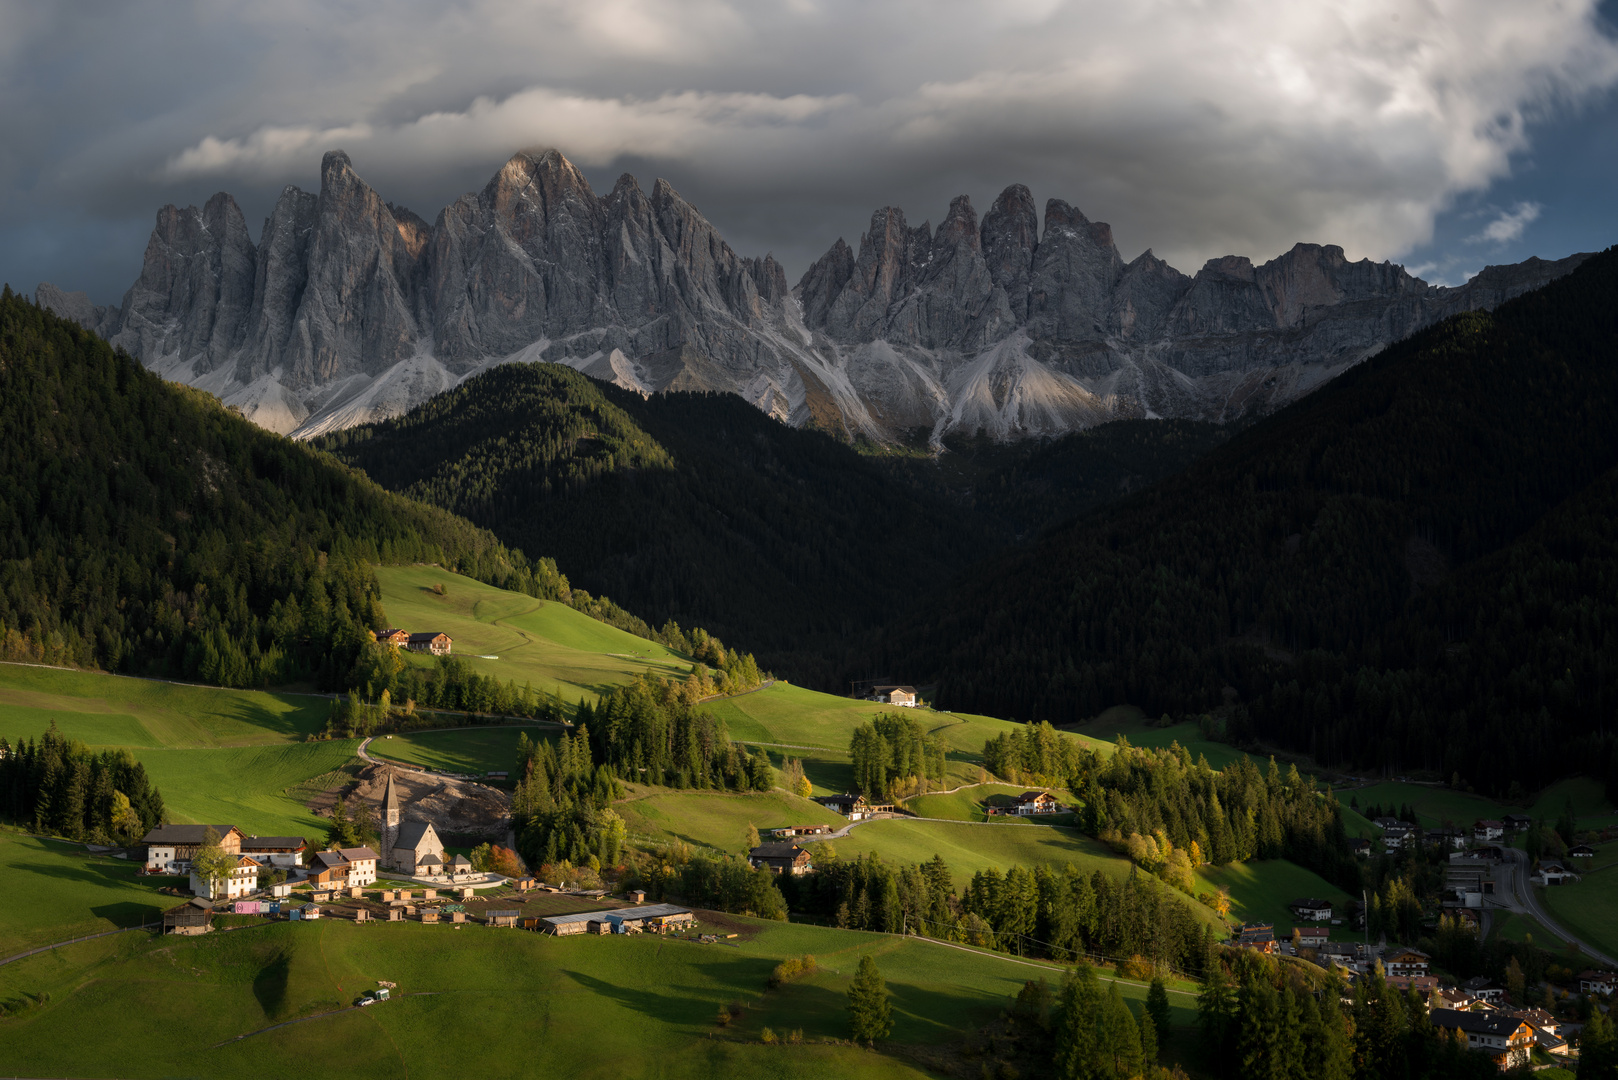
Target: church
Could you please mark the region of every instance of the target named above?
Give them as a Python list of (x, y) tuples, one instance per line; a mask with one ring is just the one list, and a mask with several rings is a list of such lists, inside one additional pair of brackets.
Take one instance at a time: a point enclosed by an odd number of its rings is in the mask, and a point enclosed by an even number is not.
[(383, 866), (409, 877), (444, 874), (444, 846), (431, 822), (402, 822), (400, 804), (392, 773), (386, 779), (381, 812), (381, 838)]

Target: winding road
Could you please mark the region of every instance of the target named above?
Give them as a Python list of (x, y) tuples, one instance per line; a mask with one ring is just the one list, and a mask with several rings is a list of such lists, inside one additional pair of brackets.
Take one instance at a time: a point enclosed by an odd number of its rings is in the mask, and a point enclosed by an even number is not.
[(1570, 934), (1554, 921), (1534, 893), (1531, 878), (1531, 861), (1524, 850), (1516, 848), (1504, 848), (1507, 857), (1495, 877), (1496, 882), (1504, 886), (1505, 892), (1494, 894), (1493, 906), (1534, 918), (1546, 931), (1564, 942), (1575, 942), (1584, 955), (1596, 962), (1610, 968), (1618, 966), (1618, 962), (1608, 955), (1592, 947), (1589, 943)]

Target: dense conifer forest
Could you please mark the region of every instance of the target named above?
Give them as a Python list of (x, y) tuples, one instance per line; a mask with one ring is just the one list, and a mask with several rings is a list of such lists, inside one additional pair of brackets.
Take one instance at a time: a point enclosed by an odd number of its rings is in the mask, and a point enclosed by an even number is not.
[(1613, 788), (1618, 625), (1618, 426), (1611, 421), (1618, 403), (1618, 251), (1607, 251), (1557, 283), (1488, 312), (1459, 316), (1402, 342), (1234, 438), (1181, 475), (1067, 526), (940, 599), (884, 647), (888, 665), (939, 674), (938, 701), (947, 707), (1061, 724), (1125, 702), (1180, 715), (1220, 710), (1235, 741), (1264, 737), (1310, 753), (1320, 762), (1370, 768), (1431, 769), (1489, 792), (1542, 785), (1580, 767), (1602, 774)]
[(53, 721), (39, 740), (21, 739), (13, 747), (0, 737), (0, 816), (52, 834), (104, 844), (132, 843), (154, 827), (165, 822), (166, 814), (161, 794), (149, 781), (144, 768), (127, 749), (106, 750), (96, 753), (77, 740), (62, 735)]
[(338, 432), (319, 443), (390, 488), (453, 511), (492, 531), (511, 547), (554, 555), (577, 585), (613, 596), (658, 625), (670, 620), (703, 626), (754, 649), (765, 664), (802, 684), (840, 691), (843, 671), (864, 655), (865, 641), (893, 615), (1021, 537), (1177, 470), (1225, 438), (1227, 430), (1207, 423), (1123, 421), (1050, 443), (1007, 446), (965, 439), (940, 459), (920, 453), (865, 455), (819, 431), (791, 429), (730, 394), (668, 393), (646, 398), (549, 363), (498, 367), (392, 421)]
[(93, 335), (7, 291), (0, 298), (0, 659), (89, 666), (236, 686), (272, 685), (307, 679), (341, 687), (364, 641), (383, 624), (371, 563), (436, 562), (494, 584), (549, 598), (565, 598), (568, 586), (551, 561), (516, 557), (491, 535), (444, 511), (397, 496), (330, 457), (256, 427), (203, 392), (168, 383)]

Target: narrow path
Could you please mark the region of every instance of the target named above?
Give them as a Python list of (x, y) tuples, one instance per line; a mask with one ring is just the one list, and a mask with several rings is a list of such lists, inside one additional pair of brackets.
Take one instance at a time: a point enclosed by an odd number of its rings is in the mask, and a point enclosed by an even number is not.
[[(211, 1048), (217, 1048), (236, 1041), (240, 1041), (254, 1036), (301, 1023), (330, 1017), (353, 1011), (360, 1011), (363, 1006), (348, 1006), (286, 1021), (242, 1034), (216, 1044)], [(398, 1000), (406, 997), (425, 996), (438, 996), (441, 992), (428, 991), (400, 995), (389, 1000)], [(370, 1008), (384, 1007), (388, 1002), (384, 1002)]]
[(0, 966), (61, 947), (81, 942), (128, 932), (135, 930), (148, 930), (160, 924), (149, 923), (138, 926), (126, 927), (98, 933), (71, 938), (0, 959)]
[(777, 680), (772, 678), (753, 688), (733, 694), (725, 695), (721, 694), (711, 695), (699, 699), (698, 704), (704, 704), (715, 701), (728, 700), (759, 692), (771, 688)]
[[(883, 813), (850, 823), (839, 830), (822, 838), (828, 840), (844, 837), (855, 827), (874, 821), (891, 820), (936, 822), (957, 825), (989, 827), (1014, 828), (1018, 826), (991, 821), (980, 822), (912, 815), (890, 814)], [(1046, 824), (1039, 827), (1079, 832), (1074, 826), (1051, 824)]]

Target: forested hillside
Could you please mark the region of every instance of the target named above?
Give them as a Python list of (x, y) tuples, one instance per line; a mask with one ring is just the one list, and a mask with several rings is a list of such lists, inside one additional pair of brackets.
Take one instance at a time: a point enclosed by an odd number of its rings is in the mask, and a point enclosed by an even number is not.
[(842, 690), (841, 676), (892, 617), (948, 584), (963, 568), (997, 555), (1015, 540), (1179, 470), (1225, 437), (1215, 424), (1121, 422), (1040, 445), (997, 446), (962, 440), (940, 459), (894, 456), (868, 457), (818, 431), (789, 429), (730, 394), (667, 393), (645, 398), (554, 364), (502, 366), (430, 401), (398, 419), (337, 433), (319, 443), (389, 488), (454, 511), (493, 531), (511, 547), (554, 555), (578, 586), (613, 597), (656, 624), (698, 624), (756, 651), (763, 665), (807, 684)]
[(953, 708), (1063, 723), (1127, 701), (1157, 712), (1190, 713), (1228, 704), (1234, 735), (1273, 738), (1335, 763), (1435, 770), (1500, 794), (1515, 780), (1530, 788), (1581, 767), (1612, 775), (1618, 614), (1618, 535), (1613, 468), (1618, 462), (1618, 251), (1608, 250), (1568, 277), (1494, 311), (1456, 317), (1395, 346), (1235, 438), (1179, 476), (1064, 528), (941, 599), (885, 649), (890, 665), (940, 676), (939, 700)]
[(81, 328), (6, 290), (0, 297), (0, 659), (92, 666), (238, 686), (276, 684), (308, 678), (340, 686), (369, 630), (382, 627), (371, 563), (430, 561), (532, 595), (564, 597), (568, 587), (552, 563), (514, 558), (493, 536), (444, 511), (397, 496), (332, 458), (263, 430), (225, 409), (210, 394), (168, 383)]
[(670, 393), (646, 399), (556, 364), (501, 366), (393, 421), (343, 432), (320, 443), (393, 489), (436, 503), (492, 530), (512, 547), (554, 555), (578, 586), (609, 595), (659, 625), (670, 618), (685, 626), (696, 624), (755, 651), (763, 665), (803, 682), (836, 675), (851, 633), (878, 627), (892, 606), (947, 581), (966, 558), (989, 546), (984, 534), (938, 498), (895, 484), (880, 466), (822, 433), (789, 429), (733, 395)]

